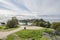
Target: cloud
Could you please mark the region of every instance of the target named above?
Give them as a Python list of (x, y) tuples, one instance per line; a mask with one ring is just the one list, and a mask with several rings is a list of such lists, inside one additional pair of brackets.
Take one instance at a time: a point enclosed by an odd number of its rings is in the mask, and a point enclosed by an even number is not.
[(60, 0), (0, 0), (0, 14), (7, 16), (10, 16), (8, 15), (13, 16), (19, 16), (24, 19), (25, 18), (39, 18), (38, 14), (39, 15), (60, 15)]
[[(60, 9), (60, 0), (25, 0), (25, 4), (29, 9), (32, 10), (32, 12), (36, 12), (39, 15), (40, 14), (40, 15), (52, 15), (52, 14), (55, 15), (55, 14), (58, 14), (59, 16), (60, 12), (59, 12), (59, 9)], [(39, 13), (39, 14), (38, 13)]]
[(13, 4), (17, 7), (22, 10), (31, 12), (32, 11), (28, 9), (30, 8), (28, 8), (24, 5), (24, 1), (22, 0), (9, 0), (6, 2), (9, 2)]

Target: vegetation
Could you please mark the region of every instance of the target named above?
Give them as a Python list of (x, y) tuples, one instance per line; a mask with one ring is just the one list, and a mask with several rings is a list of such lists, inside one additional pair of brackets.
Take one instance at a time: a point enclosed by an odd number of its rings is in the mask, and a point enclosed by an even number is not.
[(32, 19), (28, 20), (29, 19), (25, 20), (20, 20), (20, 22), (22, 22), (26, 23), (26, 26), (28, 22), (32, 23), (33, 26), (37, 26), (50, 28), (51, 23), (46, 21), (42, 19)]
[[(29, 39), (34, 40), (50, 40), (46, 37), (42, 35), (44, 34), (41, 33), (46, 32), (48, 33), (49, 31), (49, 33), (53, 30), (47, 29), (42, 29), (38, 30), (22, 30), (15, 33), (13, 33), (17, 35), (16, 39), (18, 36), (19, 40), (26, 40), (24, 39), (31, 40)], [(11, 35), (9, 35), (7, 39), (8, 40), (14, 40), (15, 35), (14, 37), (13, 34)], [(48, 31), (47, 32), (47, 30), (48, 30)]]
[[(50, 22), (48, 22), (42, 19), (23, 20), (23, 22), (25, 22), (26, 24), (27, 25), (28, 22), (31, 22), (33, 26), (34, 25), (35, 26), (45, 27), (44, 29), (40, 29), (40, 30), (27, 30), (26, 27), (24, 27), (24, 30), (22, 30), (8, 36), (6, 40), (14, 40), (17, 39), (18, 40), (19, 39), (19, 40), (25, 40), (26, 38), (27, 40), (31, 39), (31, 40), (49, 40), (48, 37), (47, 37), (42, 34), (43, 32), (48, 33), (49, 35), (55, 35), (55, 34), (53, 34), (53, 29), (57, 30), (58, 32), (60, 32), (60, 22), (54, 22), (51, 24)], [(0, 26), (0, 30), (5, 30), (6, 28), (9, 28), (10, 29), (10, 28), (17, 28), (18, 27), (18, 21), (16, 17), (12, 17), (12, 19), (11, 20), (8, 20), (7, 24), (5, 25), (4, 23), (2, 23), (3, 24), (3, 26)], [(50, 28), (53, 28), (53, 29), (50, 29)], [(17, 39), (17, 38), (19, 38)], [(15, 35), (14, 35), (15, 34)], [(17, 36), (16, 36), (17, 35)]]
[(9, 31), (17, 28), (18, 26), (18, 21), (16, 17), (12, 17), (12, 19), (10, 20), (8, 20), (7, 24), (3, 23), (1, 23), (2, 25), (0, 27), (0, 31)]
[(14, 36), (13, 35), (9, 35), (7, 39), (5, 40), (14, 40)]
[(12, 19), (10, 20), (8, 20), (7, 24), (7, 28), (14, 28), (18, 26), (18, 21), (16, 17), (12, 17)]
[(17, 28), (10, 28), (6, 29), (6, 25), (2, 25), (4, 26), (0, 26), (0, 31), (10, 31), (15, 29)]
[(51, 28), (56, 29), (54, 30), (60, 31), (60, 22), (54, 22), (51, 24)]
[(21, 20), (19, 21), (25, 23), (25, 25), (28, 25), (29, 20)]
[(37, 20), (39, 19), (35, 20), (33, 20), (33, 25), (37, 26), (44, 27), (50, 28), (50, 24), (51, 26), (50, 22), (48, 22), (42, 19)]
[(4, 25), (0, 26), (0, 31), (3, 31), (6, 27), (7, 26)]
[(40, 40), (51, 40), (47, 37), (43, 36), (42, 37)]

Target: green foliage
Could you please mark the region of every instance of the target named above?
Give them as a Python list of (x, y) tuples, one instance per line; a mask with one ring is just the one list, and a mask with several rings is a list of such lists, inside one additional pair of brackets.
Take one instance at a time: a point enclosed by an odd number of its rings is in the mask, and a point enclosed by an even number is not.
[[(43, 25), (43, 22), (46, 22), (42, 19), (38, 20), (38, 19), (34, 20), (33, 19), (33, 24), (36, 26), (40, 26)], [(40, 25), (40, 24), (41, 24), (42, 25)]]
[(42, 27), (46, 27), (46, 26), (45, 22), (40, 22), (40, 26)]
[(31, 39), (34, 40), (36, 39)]
[(60, 22), (54, 22), (51, 24), (51, 28), (56, 29), (54, 30), (60, 31)]
[(43, 19), (29, 19), (31, 20), (28, 19), (26, 20), (19, 20), (24, 23), (25, 23), (26, 26), (28, 22), (32, 23), (32, 25), (37, 26), (50, 28), (50, 24), (51, 26), (50, 22), (48, 22)]
[(7, 24), (7, 28), (12, 28), (17, 27), (18, 23), (18, 21), (16, 17), (12, 17), (12, 19), (10, 20), (8, 20)]
[(25, 23), (25, 25), (28, 25), (28, 20), (20, 20), (20, 22)]
[(33, 23), (35, 26), (39, 26), (39, 20), (34, 20)]
[(33, 20), (33, 25), (37, 26), (44, 27), (50, 28), (50, 24), (51, 26), (50, 22), (48, 22), (42, 19), (35, 19), (37, 20)]
[(49, 22), (47, 22), (47, 28), (50, 28), (51, 27), (51, 23)]
[(56, 29), (59, 33), (60, 31), (60, 26), (57, 28)]
[(28, 21), (25, 20), (24, 23), (25, 21), (25, 25), (28, 25)]

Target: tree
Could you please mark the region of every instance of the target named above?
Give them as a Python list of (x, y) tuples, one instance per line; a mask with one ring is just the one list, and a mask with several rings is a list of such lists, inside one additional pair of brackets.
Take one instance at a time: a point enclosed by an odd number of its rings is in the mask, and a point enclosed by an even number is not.
[(23, 22), (26, 24), (24, 25), (28, 25), (28, 21), (27, 20), (23, 20)]
[(38, 26), (39, 26), (39, 20), (37, 19), (35, 20), (33, 20), (33, 25)]
[(10, 20), (8, 20), (7, 25), (8, 28), (12, 28), (17, 27), (18, 23), (18, 21), (16, 17), (12, 17), (12, 19)]
[(51, 24), (49, 23), (51, 22), (48, 22), (43, 19), (33, 19), (32, 21), (32, 25), (43, 27), (45, 27), (49, 28)]
[(42, 27), (46, 27), (46, 26), (45, 22), (40, 22), (40, 26)]
[(28, 25), (28, 20), (21, 20), (21, 22), (25, 23), (25, 25)]
[(45, 20), (41, 19), (39, 20), (42, 22), (47, 22)]
[(49, 28), (50, 28), (51, 24), (50, 22), (46, 22), (46, 27)]

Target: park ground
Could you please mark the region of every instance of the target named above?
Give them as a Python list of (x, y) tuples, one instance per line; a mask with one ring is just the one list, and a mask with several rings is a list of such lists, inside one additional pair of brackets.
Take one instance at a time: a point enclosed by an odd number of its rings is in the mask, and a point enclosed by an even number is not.
[[(13, 37), (14, 37), (14, 40), (17, 40), (18, 39), (19, 40), (21, 36), (21, 40), (24, 40), (25, 37), (27, 37), (27, 38), (30, 37), (29, 40), (33, 40), (31, 39), (31, 36), (33, 36), (33, 38), (35, 38), (36, 40), (40, 40), (39, 38), (37, 39), (38, 35), (40, 35), (39, 37), (41, 36), (42, 34), (41, 34), (43, 32), (44, 29), (48, 29), (48, 31), (45, 32), (48, 32), (49, 31), (49, 29), (51, 30), (54, 30), (49, 28), (38, 27), (38, 26), (20, 26), (19, 28), (16, 28), (17, 29), (11, 30), (11, 31), (2, 31), (0, 32), (0, 39), (5, 39), (5, 40), (13, 40)], [(43, 37), (41, 38), (41, 40), (45, 39), (44, 40), (52, 40), (50, 39), (51, 38), (50, 35), (46, 33), (43, 33), (46, 34), (46, 35), (43, 36)], [(60, 36), (57, 36), (59, 40), (60, 39)], [(26, 29), (23, 28), (26, 27)], [(34, 33), (31, 33), (31, 31)], [(35, 32), (37, 35), (35, 35)], [(28, 35), (31, 35), (31, 36), (28, 36)], [(25, 39), (28, 40), (28, 39)], [(39, 33), (40, 32), (40, 34)], [(49, 35), (47, 36), (47, 35)], [(55, 39), (55, 37), (54, 38)], [(22, 33), (22, 34), (21, 33)], [(24, 33), (24, 34), (23, 33)], [(21, 35), (20, 34), (21, 34)], [(20, 36), (19, 36), (20, 35)], [(25, 36), (25, 37), (24, 37)]]

